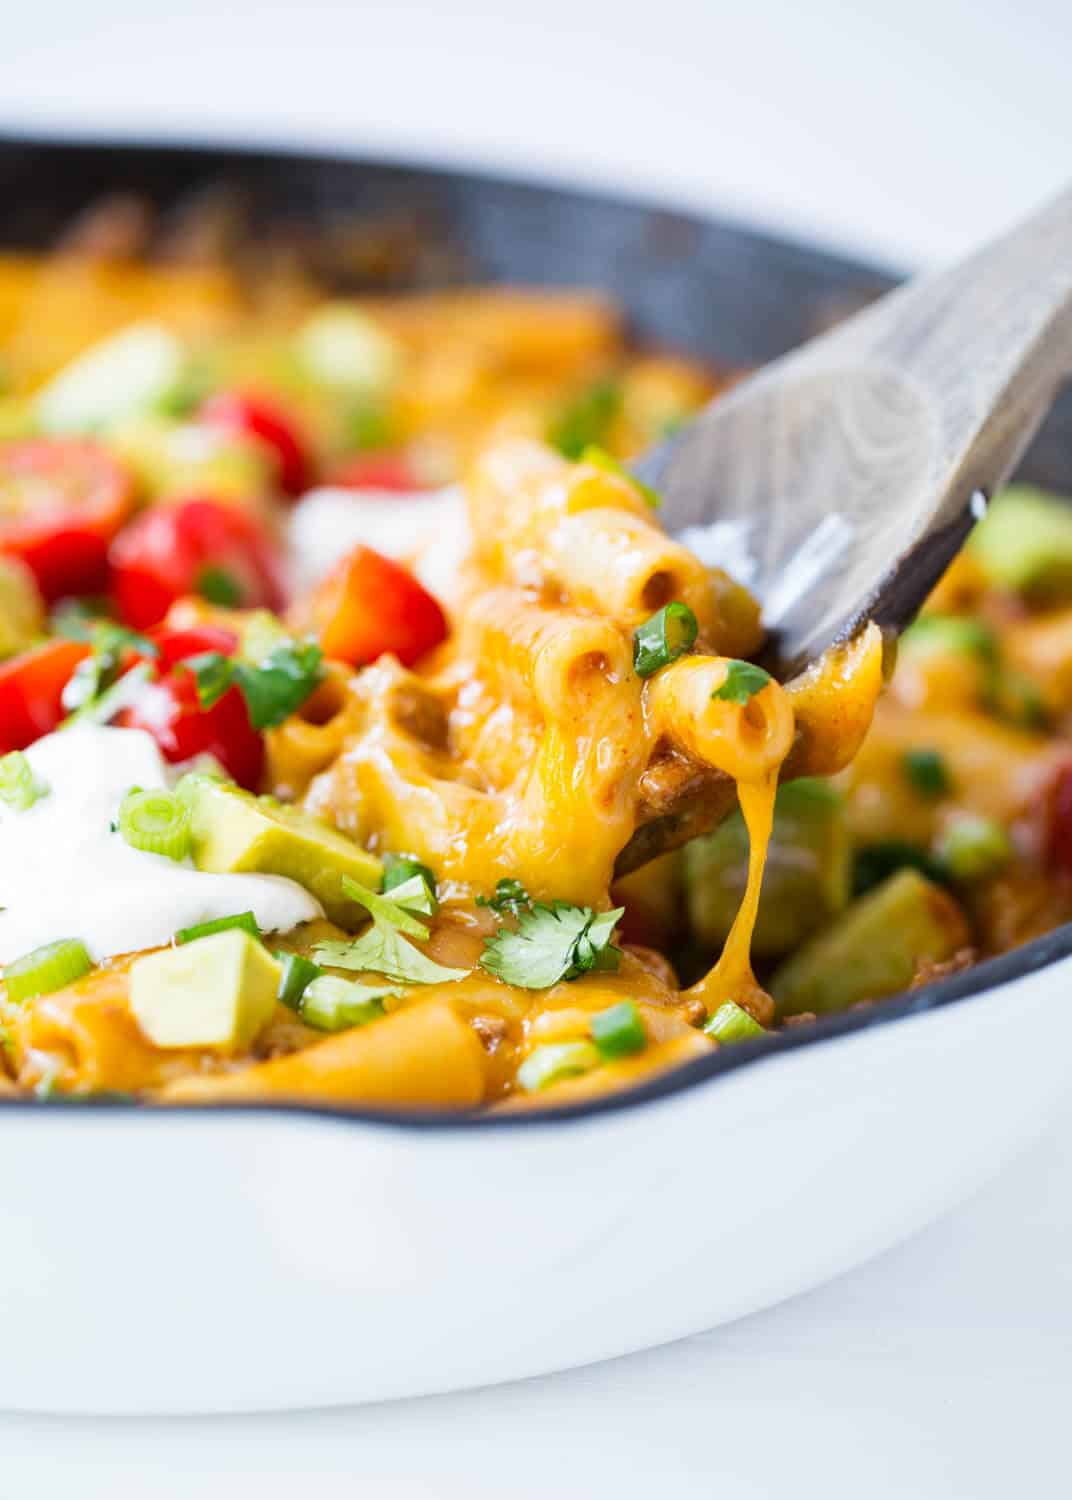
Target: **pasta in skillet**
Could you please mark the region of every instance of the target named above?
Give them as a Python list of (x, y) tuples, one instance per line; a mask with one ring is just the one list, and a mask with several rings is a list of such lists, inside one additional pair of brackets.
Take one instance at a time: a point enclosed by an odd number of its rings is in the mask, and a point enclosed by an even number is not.
[(330, 303), (286, 277), (244, 289), (227, 268), (159, 271), (76, 246), (58, 260), (0, 262), (0, 337), (13, 385), (0, 404), (0, 986), (5, 1088), (15, 1095), (125, 1095), (148, 1102), (283, 1099), (380, 1108), (517, 1109), (596, 1096), (807, 1015), (872, 1000), (1066, 919), (1072, 795), (1059, 726), (1072, 700), (1068, 604), (1054, 559), (1072, 551), (1063, 510), (1043, 496), (1026, 500), (1058, 539), (1011, 575), (1008, 547), (980, 535), (908, 636), (891, 690), (879, 705), (891, 650), (872, 626), (784, 686), (754, 663), (764, 639), (758, 606), (741, 586), (666, 535), (654, 496), (618, 462), (710, 396), (718, 379), (684, 360), (626, 350), (613, 309), (596, 296), (505, 291)]

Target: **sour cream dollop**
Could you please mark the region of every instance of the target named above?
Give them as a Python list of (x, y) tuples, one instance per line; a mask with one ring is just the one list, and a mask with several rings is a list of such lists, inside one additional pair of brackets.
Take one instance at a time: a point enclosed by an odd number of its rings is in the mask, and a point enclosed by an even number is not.
[(165, 763), (152, 736), (140, 730), (86, 726), (62, 730), (44, 737), (24, 751), (34, 772), (50, 789), (25, 812), (0, 807), (0, 966), (56, 938), (80, 938), (94, 960), (168, 944), (176, 930), (251, 909), (262, 931), (285, 931), (322, 914), (320, 905), (303, 887), (283, 877), (251, 874), (211, 874), (129, 846), (119, 831), (111, 832), (123, 796), (134, 785), (148, 790), (168, 785)]
[(335, 563), (360, 543), (410, 566), (422, 585), (449, 606), (459, 569), (471, 546), (471, 536), (463, 493), (458, 485), (417, 494), (369, 489), (360, 490), (325, 487), (311, 491), (290, 511), (288, 538), (296, 594), (314, 586)]

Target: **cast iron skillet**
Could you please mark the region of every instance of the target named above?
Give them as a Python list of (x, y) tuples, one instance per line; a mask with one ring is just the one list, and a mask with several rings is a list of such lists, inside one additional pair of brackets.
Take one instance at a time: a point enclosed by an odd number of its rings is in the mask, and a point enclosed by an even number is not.
[[(479, 174), (367, 159), (234, 148), (0, 138), (0, 247), (48, 248), (81, 211), (107, 193), (134, 193), (151, 201), (163, 214), (201, 190), (227, 187), (242, 198), (254, 224), (266, 232), (330, 234), (332, 227), (367, 219), (389, 253), (346, 268), (330, 268), (348, 288), (390, 290), (495, 281), (602, 288), (626, 309), (632, 334), (729, 366), (748, 366), (772, 359), (889, 288), (898, 279), (890, 272), (721, 221), (619, 197)], [(238, 1103), (197, 1106), (200, 1110), (314, 1114), (332, 1118), (427, 1129), (517, 1128), (630, 1109), (757, 1061), (970, 998), (1072, 955), (1072, 923), (1014, 951), (902, 996), (718, 1051), (617, 1096), (514, 1115), (341, 1109), (316, 1104)], [(1021, 465), (1021, 477), (1059, 489), (1072, 483), (1072, 390), (1055, 408)], [(49, 1103), (70, 1110), (134, 1109), (132, 1104), (90, 1099), (83, 1103), (61, 1097)], [(39, 1108), (35, 1100), (4, 1100), (2, 1109)]]

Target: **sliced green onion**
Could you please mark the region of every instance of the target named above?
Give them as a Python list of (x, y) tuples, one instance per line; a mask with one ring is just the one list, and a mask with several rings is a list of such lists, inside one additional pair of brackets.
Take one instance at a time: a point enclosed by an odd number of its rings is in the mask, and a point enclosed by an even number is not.
[(598, 445), (590, 444), (583, 449), (580, 458), (581, 462), (595, 467), (628, 483), (652, 509), (658, 509), (661, 504), (661, 498), (657, 491), (634, 475), (629, 469)]
[(3, 972), (8, 998), (17, 1003), (38, 995), (47, 994), (64, 988), (87, 973), (92, 967), (92, 962), (84, 944), (80, 939), (70, 938), (56, 941), (38, 948), (6, 965)]
[(919, 617), (901, 636), (900, 649), (911, 655), (929, 655), (935, 653), (959, 653), (977, 656), (986, 663), (994, 663), (997, 659), (997, 642), (993, 630), (983, 621), (971, 617), (940, 614), (930, 614)]
[(436, 878), (428, 866), (411, 857), (388, 853), (384, 857), (383, 893), (387, 893), (405, 885), (416, 876), (424, 882), (432, 899), (432, 914), (436, 909)]
[(599, 1050), (591, 1041), (571, 1041), (559, 1043), (550, 1043), (537, 1047), (520, 1066), (517, 1075), (518, 1084), (527, 1092), (537, 1092), (559, 1082), (584, 1075), (599, 1066), (602, 1060)]
[(590, 1028), (593, 1039), (602, 1057), (608, 1059), (632, 1055), (643, 1050), (647, 1043), (647, 1035), (640, 1012), (634, 1001), (626, 1000), (592, 1015)]
[(247, 932), (251, 936), (259, 940), (262, 936), (252, 910), (212, 920), (176, 931), (173, 938), (176, 944), (184, 944), (228, 930), (239, 929)]
[(396, 987), (371, 987), (330, 975), (322, 975), (312, 981), (305, 990), (300, 1007), (301, 1019), (311, 1026), (326, 1031), (338, 1031), (366, 1025), (384, 1015), (383, 999), (388, 996), (398, 996), (402, 992)]
[(316, 964), (302, 955), (277, 950), (273, 955), (282, 968), (282, 972), (276, 998), (293, 1011), (300, 1012), (303, 995), (310, 984), (322, 976), (324, 971)]
[(934, 749), (924, 748), (905, 751), (901, 763), (903, 772), (910, 785), (921, 795), (929, 799), (937, 799), (949, 794), (953, 787), (952, 777), (945, 759), (941, 752)]
[(50, 791), (47, 783), (35, 774), (26, 756), (21, 751), (14, 751), (0, 757), (0, 801), (17, 812), (25, 811)]
[(603, 377), (576, 394), (561, 407), (549, 425), (546, 433), (547, 441), (565, 457), (577, 461), (588, 446), (603, 442), (622, 407), (623, 395), (620, 383)]
[(964, 814), (950, 824), (939, 839), (935, 852), (956, 881), (971, 882), (985, 879), (996, 874), (1009, 863), (1013, 852), (1011, 840), (1006, 830), (992, 818), (974, 814)]
[(160, 855), (175, 861), (182, 861), (189, 853), (191, 842), (191, 820), (189, 806), (183, 799), (173, 793), (162, 790), (132, 790), (124, 798), (120, 805), (118, 819), (119, 830), (128, 844), (140, 851)]
[(639, 676), (646, 677), (669, 664), (690, 649), (697, 637), (698, 623), (692, 610), (681, 601), (673, 601), (662, 608), (634, 631), (634, 668)]
[(767, 1035), (767, 1031), (742, 1007), (730, 1000), (720, 1006), (709, 1019), (703, 1029), (708, 1036), (723, 1044), (740, 1042)]

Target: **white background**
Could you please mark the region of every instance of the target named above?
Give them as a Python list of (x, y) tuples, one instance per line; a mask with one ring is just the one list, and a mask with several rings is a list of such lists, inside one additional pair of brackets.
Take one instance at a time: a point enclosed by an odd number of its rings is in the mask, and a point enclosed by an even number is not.
[[(386, 4), (188, 0), (174, 8), (133, 0), (10, 1), (0, 51), (0, 125), (328, 143), (537, 170), (730, 211), (904, 264), (946, 258), (1016, 216), (1072, 176), (1072, 8), (1067, 0), (736, 0), (617, 1), (399, 0)], [(339, 1412), (220, 1421), (118, 1422), (0, 1417), (0, 1496), (164, 1497), (466, 1497), (630, 1497), (915, 1496), (928, 1500), (1066, 1496), (1072, 1487), (1066, 1434), (1072, 1381), (1072, 1063), (1068, 1107), (1037, 1148), (975, 1200), (903, 1248), (811, 1295), (707, 1336), (605, 1366), (485, 1392)], [(717, 1160), (698, 1190), (717, 1192)]]

